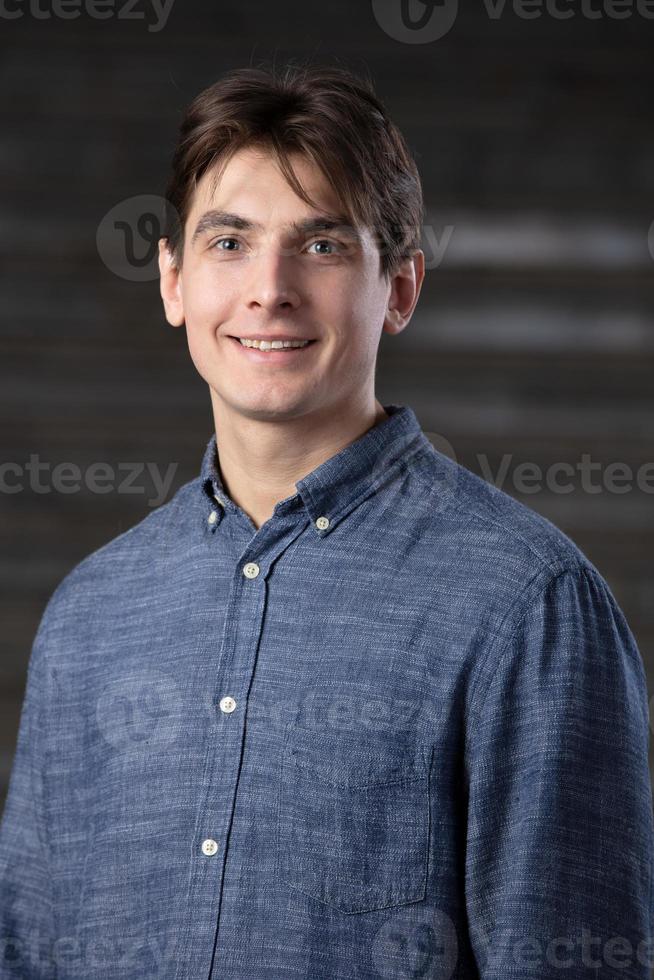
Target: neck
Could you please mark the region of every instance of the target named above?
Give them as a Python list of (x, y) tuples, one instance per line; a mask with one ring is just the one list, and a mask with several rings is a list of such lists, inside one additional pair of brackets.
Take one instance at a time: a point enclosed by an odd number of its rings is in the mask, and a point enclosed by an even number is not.
[(296, 483), (322, 463), (350, 444), (388, 416), (383, 407), (372, 395), (366, 404), (347, 403), (292, 418), (264, 419), (245, 415), (224, 402), (210, 388), (218, 450), (218, 460), (222, 481), (228, 495), (250, 518), (257, 529), (271, 516), (276, 503), (296, 494)]

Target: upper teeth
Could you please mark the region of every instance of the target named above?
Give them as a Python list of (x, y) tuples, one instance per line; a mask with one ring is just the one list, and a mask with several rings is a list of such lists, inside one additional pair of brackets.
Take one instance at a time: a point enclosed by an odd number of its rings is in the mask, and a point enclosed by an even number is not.
[(275, 340), (271, 342), (264, 340), (252, 340), (239, 338), (241, 344), (247, 347), (255, 347), (264, 350), (276, 349), (288, 347), (302, 347), (308, 344), (309, 340), (291, 341), (287, 341)]

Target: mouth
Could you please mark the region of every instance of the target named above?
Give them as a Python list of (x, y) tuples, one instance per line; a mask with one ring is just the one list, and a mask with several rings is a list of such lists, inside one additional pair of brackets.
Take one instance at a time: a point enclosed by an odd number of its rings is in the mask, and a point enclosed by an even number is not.
[(238, 337), (232, 336), (228, 337), (236, 347), (241, 351), (242, 355), (256, 362), (287, 363), (298, 359), (318, 342), (314, 339), (310, 340), (302, 346), (262, 348), (258, 347), (244, 345)]

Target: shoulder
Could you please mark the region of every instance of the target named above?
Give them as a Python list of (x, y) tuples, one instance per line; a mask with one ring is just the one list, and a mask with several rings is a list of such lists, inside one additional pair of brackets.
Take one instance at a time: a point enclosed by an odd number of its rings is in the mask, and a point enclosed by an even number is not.
[(169, 501), (155, 509), (139, 521), (78, 561), (57, 585), (47, 601), (36, 637), (38, 642), (63, 627), (66, 622), (84, 617), (84, 612), (110, 594), (114, 596), (120, 588), (129, 589), (129, 582), (146, 574), (171, 545), (172, 538), (182, 536), (200, 498), (199, 478), (195, 478), (180, 487)]
[(422, 532), (433, 539), (432, 546), (451, 551), (462, 565), (487, 573), (492, 580), (501, 577), (514, 592), (532, 580), (547, 581), (567, 570), (588, 572), (599, 577), (599, 571), (572, 538), (546, 517), (439, 451), (428, 442), (416, 460), (415, 471), (422, 486), (422, 502), (420, 509), (423, 520)]

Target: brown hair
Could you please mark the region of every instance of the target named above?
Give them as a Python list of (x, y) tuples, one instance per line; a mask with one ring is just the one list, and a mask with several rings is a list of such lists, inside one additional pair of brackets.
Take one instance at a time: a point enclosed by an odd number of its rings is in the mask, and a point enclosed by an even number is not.
[(417, 167), (398, 128), (389, 120), (369, 78), (364, 79), (341, 67), (299, 66), (289, 63), (282, 68), (248, 67), (229, 72), (194, 98), (183, 116), (166, 191), (167, 213), (164, 234), (177, 268), (181, 267), (185, 226), (196, 185), (207, 169), (216, 166), (214, 188), (230, 158), (243, 147), (259, 147), (270, 152), (294, 192), (310, 206), (316, 206), (299, 183), (287, 156), (295, 151), (317, 165), (330, 183), (352, 225), (369, 227), (380, 253), (380, 273), (390, 280), (403, 260), (420, 248), (423, 213), (422, 189)]

